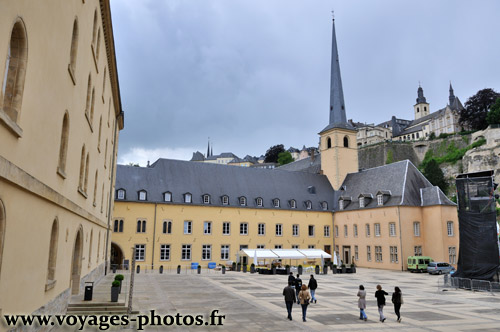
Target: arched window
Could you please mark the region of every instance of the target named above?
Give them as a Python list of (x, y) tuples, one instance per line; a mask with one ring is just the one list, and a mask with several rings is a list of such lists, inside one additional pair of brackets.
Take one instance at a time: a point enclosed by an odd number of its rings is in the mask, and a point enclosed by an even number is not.
[(306, 208), (307, 209), (312, 209), (312, 202), (311, 201), (307, 201), (305, 202)]
[(227, 195), (223, 195), (225, 196), (222, 196), (222, 204), (225, 205), (229, 205), (229, 197)]
[(167, 192), (169, 191), (166, 192), (162, 195), (164, 195), (164, 201), (167, 202), (171, 202), (172, 200), (172, 196), (171, 192)]
[(100, 144), (101, 140), (102, 124), (102, 116), (101, 114), (99, 125), (98, 137), (98, 141), (97, 148), (100, 153)]
[(273, 205), (275, 208), (279, 208), (280, 206), (280, 200), (278, 198), (274, 198), (276, 199), (273, 199)]
[(23, 95), (25, 77), (27, 65), (28, 53), (27, 36), (24, 22), (19, 18), (14, 25), (11, 34), (10, 41), (8, 46), (7, 57), (2, 88), (3, 102), (2, 106), (3, 110), (13, 123), (17, 123), (21, 107)]
[(297, 208), (296, 207), (296, 202), (293, 198), (291, 201), (290, 199), (290, 207), (293, 209)]
[(417, 113), (419, 113), (419, 107), (417, 107)]
[(79, 181), (79, 189), (83, 191), (84, 185), (85, 167), (85, 145), (83, 145), (81, 155), (81, 159)]
[(53, 222), (51, 232), (49, 252), (48, 263), (48, 268), (46, 285), (45, 289), (46, 291), (54, 287), (55, 280), (56, 264), (57, 258), (58, 236), (58, 221), (56, 218)]
[(240, 206), (246, 206), (247, 202), (246, 204), (246, 197), (243, 196), (239, 198)]
[(70, 62), (68, 68), (69, 72), (74, 84), (76, 84), (76, 77), (75, 75), (76, 65), (78, 46), (78, 33), (79, 35), (78, 26), (78, 22), (76, 18), (75, 18), (73, 26), (72, 39), (71, 43), (70, 56)]
[(146, 220), (138, 220), (137, 223), (137, 233), (145, 233), (146, 231)]
[(427, 109), (424, 105), (424, 113), (427, 112)]
[(85, 193), (87, 193), (88, 185), (89, 166), (89, 154), (87, 151), (85, 166), (85, 175), (84, 188), (83, 188)]
[(321, 203), (322, 209), (326, 211), (328, 208), (328, 203), (324, 201)]
[(210, 204), (210, 195), (206, 194), (204, 195), (203, 196), (203, 203), (206, 204)]
[(4, 206), (2, 201), (0, 199), (0, 278), (1, 276), (2, 261), (5, 235), (5, 228), (6, 220), (5, 215), (6, 215)]
[(126, 193), (124, 189), (118, 189), (117, 192), (117, 199), (125, 199), (125, 193)]
[(138, 192), (138, 199), (142, 201), (146, 201), (147, 199), (147, 192), (144, 190), (142, 190)]
[(85, 115), (86, 115), (88, 120), (90, 125), (90, 113), (91, 101), (92, 85), (91, 74), (89, 73), (88, 79), (87, 94), (85, 111)]
[(329, 137), (327, 137), (327, 148), (331, 148), (332, 146), (331, 142), (331, 138)]
[(344, 136), (343, 141), (343, 146), (345, 147), (349, 147), (349, 140), (348, 136)]
[(88, 262), (88, 267), (92, 266), (91, 265), (92, 250), (93, 240), (93, 230), (91, 230), (90, 239), (89, 247)]
[(121, 220), (119, 222), (119, 232), (123, 232), (123, 228), (124, 222), (125, 221)]
[(263, 207), (263, 199), (259, 197), (260, 198), (256, 198), (256, 203), (258, 207)]
[(67, 110), (65, 114), (64, 114), (62, 126), (60, 146), (59, 156), (58, 169), (58, 173), (64, 177), (65, 179), (66, 173), (65, 175), (65, 170), (67, 155), (68, 144), (69, 132), (69, 116)]
[(164, 221), (163, 224), (163, 234), (171, 234), (172, 230), (172, 221)]

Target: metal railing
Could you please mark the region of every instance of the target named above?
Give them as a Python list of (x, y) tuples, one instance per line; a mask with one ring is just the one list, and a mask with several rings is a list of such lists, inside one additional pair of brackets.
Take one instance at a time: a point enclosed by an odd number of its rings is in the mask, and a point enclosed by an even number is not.
[(492, 294), (500, 292), (500, 282), (492, 282), (484, 280), (471, 279), (465, 278), (451, 277), (448, 275), (444, 275), (442, 279), (438, 279), (438, 290), (462, 289), (480, 292), (488, 292)]

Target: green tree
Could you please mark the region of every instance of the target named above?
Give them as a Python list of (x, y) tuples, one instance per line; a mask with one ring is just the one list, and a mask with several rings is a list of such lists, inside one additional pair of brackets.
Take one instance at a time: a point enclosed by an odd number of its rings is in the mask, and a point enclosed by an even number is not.
[(486, 119), (489, 125), (490, 124), (500, 124), (500, 98), (497, 98), (496, 102), (491, 106), (490, 110), (487, 115)]
[(485, 129), (488, 125), (486, 120), (488, 112), (490, 108), (500, 96), (500, 94), (492, 89), (488, 88), (479, 91), (474, 95), (469, 98), (464, 105), (464, 109), (460, 110), (460, 114), (459, 123), (463, 126), (468, 126), (474, 130), (481, 130)]
[(444, 174), (436, 160), (432, 158), (425, 165), (423, 169), (423, 173), (426, 178), (435, 186), (437, 186), (446, 194), (448, 186), (444, 177)]
[(264, 162), (269, 163), (277, 163), (278, 161), (278, 157), (280, 153), (285, 152), (283, 144), (279, 144), (271, 147), (266, 151), (265, 158)]
[(433, 132), (431, 132), (429, 136), (429, 140), (433, 140), (436, 139), (436, 134)]
[(280, 165), (284, 165), (293, 162), (293, 159), (291, 153), (287, 151), (279, 153), (278, 158), (278, 162)]

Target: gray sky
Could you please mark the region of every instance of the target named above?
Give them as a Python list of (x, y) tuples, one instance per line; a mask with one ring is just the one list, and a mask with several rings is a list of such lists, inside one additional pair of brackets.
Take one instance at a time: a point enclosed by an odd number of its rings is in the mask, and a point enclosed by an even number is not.
[(318, 132), (328, 124), (331, 47), (331, 9), (335, 10), (335, 20), (347, 118), (366, 123), (381, 123), (395, 115), (399, 118), (412, 119), (419, 80), (432, 112), (447, 105), (449, 80), (462, 103), (479, 90), (488, 87), (500, 92), (500, 44), (497, 36), (500, 31), (500, 1), (363, 0), (337, 1), (263, 0), (111, 0), (115, 41), (123, 108), (125, 112), (125, 129), (120, 133), (119, 163), (135, 162), (144, 166), (147, 160), (155, 161), (158, 157), (189, 160), (196, 149), (205, 154), (209, 136), (213, 144), (214, 154), (232, 152), (239, 156), (264, 154), (269, 147), (276, 144), (283, 144), (287, 147), (318, 146)]

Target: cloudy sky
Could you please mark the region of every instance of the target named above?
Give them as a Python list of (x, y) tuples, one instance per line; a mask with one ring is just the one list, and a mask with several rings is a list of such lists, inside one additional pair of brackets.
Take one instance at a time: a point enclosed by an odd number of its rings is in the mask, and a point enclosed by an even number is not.
[(142, 166), (159, 158), (190, 159), (194, 151), (206, 152), (208, 136), (212, 142), (214, 154), (230, 151), (243, 158), (247, 154), (261, 156), (272, 145), (283, 144), (287, 147), (318, 146), (318, 132), (328, 124), (332, 10), (334, 11), (347, 118), (366, 123), (381, 123), (395, 115), (399, 118), (413, 119), (413, 107), (420, 81), (432, 112), (446, 106), (450, 79), (458, 97), (464, 102), (480, 89), (488, 87), (500, 91), (500, 46), (498, 34), (500, 30), (500, 1), (362, 0), (339, 1), (308, 0), (111, 0), (113, 23), (122, 101), (125, 117), (125, 129), (120, 133), (119, 163), (137, 162)]

